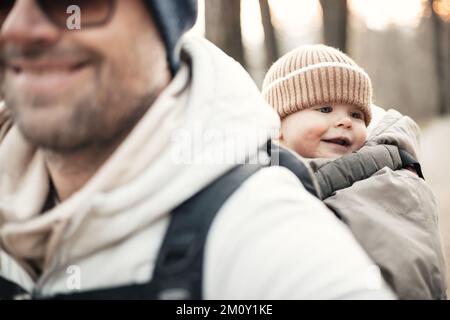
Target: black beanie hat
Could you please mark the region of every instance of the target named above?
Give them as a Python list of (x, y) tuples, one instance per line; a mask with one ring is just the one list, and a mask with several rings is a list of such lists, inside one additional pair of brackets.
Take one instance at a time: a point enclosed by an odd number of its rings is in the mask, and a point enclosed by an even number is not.
[(156, 24), (159, 29), (167, 51), (167, 56), (172, 74), (175, 74), (179, 66), (180, 59), (179, 52), (176, 52), (176, 46), (178, 41), (183, 34), (185, 32), (193, 26), (197, 17), (197, 0), (146, 0), (148, 6), (154, 19)]

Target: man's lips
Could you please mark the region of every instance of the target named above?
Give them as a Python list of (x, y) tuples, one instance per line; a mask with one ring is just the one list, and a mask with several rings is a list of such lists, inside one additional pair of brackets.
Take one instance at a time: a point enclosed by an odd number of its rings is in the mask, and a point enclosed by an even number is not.
[(40, 74), (54, 72), (66, 72), (75, 71), (87, 65), (90, 62), (87, 60), (63, 59), (43, 59), (35, 60), (17, 59), (9, 61), (5, 64), (7, 69), (13, 70), (12, 71), (17, 74), (26, 73), (31, 73)]
[(75, 81), (81, 82), (83, 75), (91, 64), (89, 60), (61, 59), (41, 59), (37, 60), (17, 59), (8, 61), (5, 65), (8, 72), (9, 80), (13, 83), (17, 90), (24, 92), (24, 94), (42, 95), (56, 95), (61, 91), (68, 88), (76, 88)]

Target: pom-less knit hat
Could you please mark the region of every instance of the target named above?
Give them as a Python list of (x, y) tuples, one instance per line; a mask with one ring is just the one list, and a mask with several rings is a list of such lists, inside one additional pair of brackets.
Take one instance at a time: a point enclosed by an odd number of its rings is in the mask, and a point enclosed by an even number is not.
[(176, 72), (179, 66), (180, 57), (177, 48), (178, 41), (183, 34), (185, 32), (193, 26), (197, 17), (197, 0), (145, 0), (160, 32), (166, 48), (168, 61), (173, 75)]
[(372, 88), (371, 81), (367, 73), (350, 58), (339, 50), (323, 45), (306, 45), (293, 50), (282, 57), (270, 68), (264, 79), (262, 90), (263, 97), (278, 113), (281, 119), (291, 114), (317, 105), (339, 103), (354, 105), (361, 109), (365, 115), (365, 124), (369, 124), (371, 120)]

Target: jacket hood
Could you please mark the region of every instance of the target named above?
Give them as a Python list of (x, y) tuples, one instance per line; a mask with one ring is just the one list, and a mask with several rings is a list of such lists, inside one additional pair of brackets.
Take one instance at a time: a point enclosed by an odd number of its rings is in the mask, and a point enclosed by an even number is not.
[(392, 109), (385, 111), (381, 108), (377, 106), (373, 106), (374, 120), (368, 128), (368, 135), (366, 145), (388, 144), (395, 145), (411, 154), (413, 156), (418, 160), (420, 160), (420, 128), (414, 120), (407, 116), (403, 115), (397, 111)]

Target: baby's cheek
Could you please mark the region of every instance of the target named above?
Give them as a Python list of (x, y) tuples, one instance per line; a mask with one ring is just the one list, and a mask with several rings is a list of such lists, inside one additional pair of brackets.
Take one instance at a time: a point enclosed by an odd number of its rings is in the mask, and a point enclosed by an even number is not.
[(360, 149), (365, 143), (367, 138), (367, 132), (365, 127), (358, 132), (355, 138), (355, 147), (356, 149)]
[(315, 132), (309, 131), (303, 135), (301, 140), (298, 140), (296, 146), (297, 152), (301, 154), (302, 156), (307, 157), (314, 157), (319, 148), (321, 139), (320, 140), (321, 136), (317, 131)]
[(312, 128), (305, 133), (305, 140), (307, 140), (311, 142), (319, 142), (327, 131), (326, 129), (319, 126), (318, 127)]

